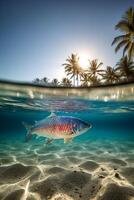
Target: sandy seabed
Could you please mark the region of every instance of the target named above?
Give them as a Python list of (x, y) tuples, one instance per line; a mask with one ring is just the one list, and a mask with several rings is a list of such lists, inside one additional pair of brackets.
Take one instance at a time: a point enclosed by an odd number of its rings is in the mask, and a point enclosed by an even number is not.
[(134, 141), (123, 141), (97, 140), (90, 140), (81, 142), (75, 141), (65, 144), (61, 141), (55, 141), (48, 145), (41, 141), (37, 141), (26, 143), (20, 142), (4, 142), (0, 144), (0, 200), (82, 200), (134, 200)]

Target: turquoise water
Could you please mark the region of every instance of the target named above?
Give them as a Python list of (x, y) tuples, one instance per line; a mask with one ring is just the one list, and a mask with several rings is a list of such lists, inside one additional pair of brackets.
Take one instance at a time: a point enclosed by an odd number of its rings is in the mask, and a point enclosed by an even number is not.
[[(134, 139), (134, 128), (133, 124), (134, 118), (134, 101), (116, 102), (112, 102), (92, 101), (88, 101), (80, 99), (79, 100), (73, 99), (72, 102), (66, 100), (65, 108), (60, 107), (61, 101), (65, 101), (63, 99), (59, 101), (53, 99), (52, 105), (56, 101), (55, 109), (52, 110), (56, 115), (61, 116), (73, 116), (79, 118), (88, 122), (92, 124), (92, 129), (76, 138), (73, 140), (85, 140), (93, 138), (94, 139), (130, 139)], [(15, 138), (18, 140), (22, 140), (25, 138), (26, 132), (25, 128), (22, 122), (26, 122), (29, 124), (35, 124), (35, 121), (41, 120), (45, 118), (51, 114), (51, 110), (46, 109), (42, 110), (37, 110), (30, 108), (21, 107), (15, 106), (13, 104), (14, 99), (9, 99), (12, 105), (2, 105), (0, 113), (0, 118), (1, 124), (0, 122), (1, 137), (5, 140)], [(33, 102), (31, 100), (19, 98), (20, 105), (25, 102), (25, 104), (34, 106), (37, 100), (39, 105), (46, 103), (46, 99), (42, 99), (41, 101), (35, 99)], [(34, 142), (39, 139), (35, 139)]]
[[(29, 199), (51, 199), (60, 200), (69, 199), (74, 200), (80, 199), (91, 200), (96, 199), (113, 200), (125, 200), (134, 197), (134, 131), (134, 85), (130, 84), (121, 86), (100, 88), (84, 89), (42, 88), (34, 86), (14, 84), (10, 83), (1, 83), (0, 86), (0, 173), (0, 199), (18, 199), (22, 200)], [(62, 139), (56, 140), (50, 144), (46, 145), (44, 136), (37, 138), (35, 134), (28, 143), (24, 142), (26, 134), (26, 130), (22, 123), (25, 122), (32, 125), (37, 121), (44, 119), (52, 112), (59, 116), (72, 116), (86, 121), (92, 124), (92, 128), (85, 133), (75, 138), (70, 142), (65, 145)], [(113, 197), (115, 189), (118, 192), (117, 196)], [(123, 191), (126, 196), (121, 197)]]

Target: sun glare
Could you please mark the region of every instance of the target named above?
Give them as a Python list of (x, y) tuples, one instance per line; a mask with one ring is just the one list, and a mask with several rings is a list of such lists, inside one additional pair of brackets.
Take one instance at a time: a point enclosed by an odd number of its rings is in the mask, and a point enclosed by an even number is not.
[(79, 59), (79, 63), (82, 68), (87, 68), (89, 64), (89, 55), (87, 54), (80, 54)]

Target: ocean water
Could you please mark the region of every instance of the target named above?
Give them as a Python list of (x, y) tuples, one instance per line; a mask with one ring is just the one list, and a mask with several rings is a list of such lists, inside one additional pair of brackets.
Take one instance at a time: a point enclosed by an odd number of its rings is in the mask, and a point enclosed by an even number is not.
[[(77, 200), (81, 199), (86, 200), (134, 200), (134, 83), (115, 86), (84, 88), (54, 88), (40, 87), (35, 85), (6, 82), (0, 82), (0, 199), (5, 200), (72, 200)], [(45, 143), (46, 138), (33, 136), (29, 142), (24, 142), (27, 132), (22, 122), (25, 122), (32, 125), (37, 121), (44, 119), (53, 112), (58, 116), (72, 116), (83, 120), (92, 124), (92, 128), (85, 133), (75, 138), (71, 141), (65, 144), (62, 139), (55, 140), (49, 144)]]

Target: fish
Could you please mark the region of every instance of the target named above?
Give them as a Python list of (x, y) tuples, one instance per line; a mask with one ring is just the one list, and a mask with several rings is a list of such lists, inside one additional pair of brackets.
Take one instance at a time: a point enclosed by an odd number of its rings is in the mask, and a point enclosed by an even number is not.
[(39, 136), (42, 136), (47, 138), (47, 143), (49, 143), (53, 140), (58, 139), (63, 139), (64, 141), (64, 143), (66, 143), (70, 141), (75, 137), (84, 133), (88, 131), (92, 126), (91, 124), (82, 120), (81, 119), (70, 116), (58, 116), (54, 113), (51, 113), (48, 117), (35, 123), (34, 125), (28, 125), (25, 123), (23, 123), (23, 124), (27, 130), (27, 133), (25, 141), (27, 141), (26, 142), (30, 140), (33, 134), (35, 134)]

